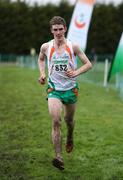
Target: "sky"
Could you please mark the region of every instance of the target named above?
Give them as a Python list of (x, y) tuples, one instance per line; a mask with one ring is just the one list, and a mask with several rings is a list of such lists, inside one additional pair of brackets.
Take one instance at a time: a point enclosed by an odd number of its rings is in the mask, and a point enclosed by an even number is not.
[[(57, 4), (62, 0), (25, 0), (27, 2), (27, 3), (32, 4), (35, 2), (39, 4), (39, 5), (44, 4), (44, 5), (50, 2), (56, 4)], [(123, 3), (123, 0), (96, 0), (96, 2), (99, 2), (107, 4), (112, 2), (116, 5), (121, 3), (122, 1)], [(76, 0), (69, 0), (67, 1), (71, 3), (71, 4), (75, 4)], [(13, 0), (11, 1), (15, 1), (17, 0)], [(22, 0), (23, 2), (24, 0)]]

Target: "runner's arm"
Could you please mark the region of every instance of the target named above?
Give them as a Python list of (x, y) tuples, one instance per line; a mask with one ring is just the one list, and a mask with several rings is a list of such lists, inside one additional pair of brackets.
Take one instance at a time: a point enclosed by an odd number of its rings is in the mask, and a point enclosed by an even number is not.
[(41, 84), (45, 84), (46, 77), (45, 68), (45, 60), (46, 54), (45, 56), (46, 49), (46, 45), (47, 47), (46, 43), (41, 46), (39, 55), (38, 60), (38, 65), (40, 73), (39, 80), (39, 81)]
[(92, 65), (90, 61), (86, 55), (80, 48), (76, 43), (74, 46), (73, 44), (73, 49), (75, 54), (76, 54), (81, 61), (82, 62), (82, 66), (74, 71), (72, 70), (68, 70), (66, 74), (70, 77), (75, 77), (89, 70), (90, 68), (91, 70)]

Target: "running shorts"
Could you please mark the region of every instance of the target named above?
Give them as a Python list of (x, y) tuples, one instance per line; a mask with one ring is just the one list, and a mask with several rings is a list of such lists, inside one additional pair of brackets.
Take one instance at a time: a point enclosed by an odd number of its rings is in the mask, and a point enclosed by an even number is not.
[(72, 104), (76, 102), (77, 102), (78, 92), (78, 88), (74, 88), (66, 91), (57, 91), (51, 88), (48, 88), (47, 91), (47, 95), (48, 93), (47, 98), (56, 98), (60, 99), (63, 104)]

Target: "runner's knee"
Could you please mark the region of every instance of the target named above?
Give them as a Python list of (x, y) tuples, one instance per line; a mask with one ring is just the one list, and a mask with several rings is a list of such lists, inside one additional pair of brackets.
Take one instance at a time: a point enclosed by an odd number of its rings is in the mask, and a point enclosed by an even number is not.
[(71, 117), (65, 116), (64, 118), (66, 123), (68, 124), (72, 124), (73, 122), (73, 117)]
[(54, 130), (60, 128), (61, 124), (60, 126), (60, 121), (59, 120), (55, 121), (57, 120), (53, 121), (53, 128)]

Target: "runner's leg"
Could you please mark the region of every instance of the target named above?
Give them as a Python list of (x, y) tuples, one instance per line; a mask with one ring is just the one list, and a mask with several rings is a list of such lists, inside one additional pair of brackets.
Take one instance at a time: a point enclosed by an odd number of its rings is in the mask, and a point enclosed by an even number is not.
[(61, 154), (61, 133), (60, 128), (61, 124), (60, 123), (61, 115), (62, 107), (62, 103), (59, 99), (55, 98), (49, 98), (48, 100), (48, 104), (49, 112), (52, 118), (52, 139), (54, 146), (55, 150), (56, 158), (62, 159)]
[[(69, 144), (67, 145), (72, 144), (73, 144), (73, 137), (74, 123), (74, 118), (73, 120), (76, 108), (76, 103), (72, 104), (64, 105), (64, 115), (65, 121), (67, 125), (67, 140), (66, 145)], [(73, 149), (69, 150), (72, 151), (72, 150)], [(71, 148), (73, 148), (72, 146)]]

